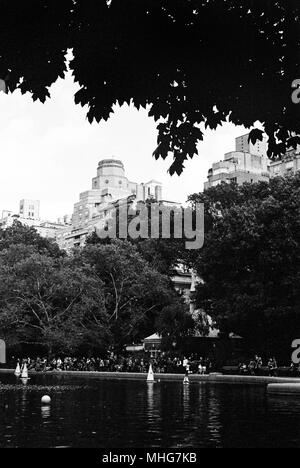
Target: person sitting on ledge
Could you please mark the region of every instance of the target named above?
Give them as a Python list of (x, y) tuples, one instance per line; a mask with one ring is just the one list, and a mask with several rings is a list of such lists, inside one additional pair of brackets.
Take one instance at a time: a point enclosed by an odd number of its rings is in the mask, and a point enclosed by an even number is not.
[(249, 364), (248, 368), (250, 375), (255, 376), (256, 372), (256, 362), (253, 360), (251, 360)]
[(238, 367), (239, 373), (240, 375), (244, 375), (248, 373), (248, 369), (246, 364), (244, 363), (246, 362), (241, 362)]

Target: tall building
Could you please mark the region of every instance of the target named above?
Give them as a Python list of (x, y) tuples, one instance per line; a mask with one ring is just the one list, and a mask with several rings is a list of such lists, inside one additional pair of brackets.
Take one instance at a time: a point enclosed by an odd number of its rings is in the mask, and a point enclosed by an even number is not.
[(249, 134), (236, 138), (236, 146), (235, 151), (225, 154), (224, 159), (219, 162), (214, 163), (208, 174), (208, 180), (205, 184), (205, 189), (215, 186), (223, 182), (229, 183), (232, 181), (241, 184), (246, 182), (253, 183), (260, 181), (269, 181), (270, 177), (269, 167), (270, 162), (267, 156), (267, 142), (265, 138), (254, 145), (249, 141)]
[(272, 161), (270, 165), (270, 174), (271, 178), (279, 176), (283, 176), (296, 174), (300, 169), (300, 147), (298, 147), (297, 150), (293, 149), (289, 150), (285, 156), (281, 159), (277, 161)]
[(26, 219), (39, 220), (40, 218), (40, 202), (37, 200), (28, 200), (24, 199), (20, 201), (19, 214), (22, 218)]
[(249, 134), (247, 134), (236, 138), (236, 151), (238, 152), (247, 153), (258, 156), (266, 156), (267, 148), (267, 142), (265, 137), (262, 141), (256, 140), (258, 141), (254, 144), (250, 141), (249, 140)]
[(19, 204), (19, 208), (18, 212), (14, 212), (7, 210), (2, 211), (2, 217), (0, 221), (0, 227), (4, 229), (11, 226), (16, 219), (23, 224), (30, 227), (34, 227), (40, 224), (40, 202), (37, 200), (32, 200), (22, 199)]
[(106, 159), (99, 162), (97, 170), (97, 176), (92, 179), (92, 188), (80, 194), (80, 200), (74, 206), (74, 210), (72, 220), (72, 228), (77, 229), (86, 227), (90, 220), (105, 216), (108, 206), (112, 203), (133, 196), (140, 201), (144, 201), (150, 198), (154, 198), (158, 200), (162, 199), (162, 186), (160, 182), (152, 181), (145, 184), (140, 184), (129, 181), (125, 174), (125, 170), (122, 161), (115, 159)]
[(6, 82), (2, 79), (0, 79), (0, 92), (2, 92), (6, 93), (7, 91)]
[(95, 227), (102, 223), (104, 225), (111, 215), (114, 205), (125, 203), (130, 199), (137, 201), (145, 201), (150, 198), (160, 201), (162, 200), (162, 185), (159, 181), (152, 180), (146, 183), (140, 183), (132, 182), (126, 177), (125, 170), (123, 163), (119, 160), (111, 158), (100, 161), (97, 170), (97, 174), (92, 180), (92, 188), (80, 194), (79, 201), (74, 206), (74, 210), (72, 218), (71, 226), (58, 233), (57, 237), (57, 241), (61, 248), (68, 250), (74, 247), (79, 247), (85, 244), (87, 236), (95, 231)]
[(34, 227), (39, 234), (43, 237), (51, 239), (56, 239), (57, 233), (60, 229), (65, 229), (68, 222), (66, 216), (63, 220), (59, 220), (56, 222), (45, 221), (40, 219), (40, 202), (37, 200), (32, 200), (22, 199), (19, 204), (19, 213), (13, 213), (12, 211), (4, 210), (2, 212), (2, 217), (0, 220), (0, 228), (5, 229), (13, 225), (14, 221), (18, 221), (24, 225), (30, 227)]

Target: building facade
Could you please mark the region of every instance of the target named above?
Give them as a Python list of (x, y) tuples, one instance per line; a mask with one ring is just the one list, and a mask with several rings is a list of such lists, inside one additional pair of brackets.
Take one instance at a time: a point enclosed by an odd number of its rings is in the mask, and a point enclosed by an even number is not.
[(272, 161), (270, 165), (270, 174), (271, 178), (280, 176), (283, 177), (289, 175), (295, 175), (300, 169), (300, 147), (298, 147), (297, 150), (293, 149), (289, 150), (285, 156), (285, 157), (280, 160), (276, 161)]
[(20, 201), (19, 210), (19, 216), (25, 219), (31, 219), (37, 221), (41, 220), (40, 219), (40, 201), (36, 200), (28, 200), (24, 199)]
[(151, 199), (158, 201), (162, 201), (162, 185), (159, 181), (152, 180), (146, 183), (138, 183), (130, 181), (125, 174), (125, 169), (122, 161), (113, 158), (100, 161), (97, 170), (97, 174), (92, 180), (92, 188), (80, 194), (79, 202), (75, 203), (71, 224), (65, 229), (59, 232), (56, 238), (60, 247), (67, 250), (84, 245), (88, 236), (94, 232), (96, 227), (104, 226), (110, 218), (114, 209), (122, 204), (127, 204), (131, 202), (145, 201)]
[(276, 161), (270, 161), (267, 155), (267, 141), (265, 137), (262, 141), (257, 141), (255, 145), (249, 142), (249, 134), (236, 138), (236, 151), (227, 153), (222, 161), (214, 163), (208, 174), (208, 179), (204, 186), (205, 190), (224, 182), (228, 183), (235, 182), (240, 185), (246, 182), (251, 183), (262, 181), (268, 181), (272, 178), (279, 176), (283, 177), (289, 175), (295, 175), (300, 169), (300, 148), (288, 150), (284, 157)]
[(250, 141), (249, 140), (249, 134), (247, 134), (236, 138), (236, 151), (239, 152), (251, 154), (251, 155), (262, 156), (266, 157), (267, 147), (267, 142), (265, 137), (264, 136), (263, 141), (259, 141), (259, 140), (254, 144)]
[(254, 145), (248, 141), (250, 135), (244, 135), (237, 138), (235, 151), (225, 154), (224, 159), (219, 162), (214, 163), (208, 174), (208, 179), (205, 185), (205, 190), (224, 182), (228, 183), (235, 182), (240, 185), (246, 182), (253, 183), (261, 181), (269, 181), (270, 177), (269, 167), (270, 162), (267, 156), (267, 142), (265, 138)]

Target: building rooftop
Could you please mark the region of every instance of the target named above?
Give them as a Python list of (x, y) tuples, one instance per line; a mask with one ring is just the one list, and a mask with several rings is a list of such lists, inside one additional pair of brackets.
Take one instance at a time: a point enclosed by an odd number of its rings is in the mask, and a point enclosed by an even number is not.
[(124, 165), (122, 161), (117, 159), (110, 158), (108, 159), (104, 159), (99, 162), (98, 167), (108, 166), (113, 165), (122, 167), (124, 170)]

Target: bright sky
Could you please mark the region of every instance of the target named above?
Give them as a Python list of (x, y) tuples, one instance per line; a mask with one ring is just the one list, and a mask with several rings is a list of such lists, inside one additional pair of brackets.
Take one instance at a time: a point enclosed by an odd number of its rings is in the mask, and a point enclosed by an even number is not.
[(41, 200), (41, 215), (43, 219), (55, 220), (65, 214), (72, 214), (74, 203), (78, 201), (80, 192), (91, 188), (91, 180), (96, 175), (97, 165), (100, 160), (114, 156), (124, 162), (127, 177), (134, 182), (146, 182), (155, 178), (163, 183), (163, 199), (185, 202), (189, 194), (202, 191), (207, 172), (212, 163), (222, 159), (225, 153), (235, 149), (235, 137), (246, 133), (244, 128), (227, 124), (216, 131), (206, 131), (204, 142), (200, 143), (198, 156), (186, 163), (186, 167), (182, 176), (170, 176), (167, 171), (172, 161), (172, 157), (167, 161), (156, 161), (152, 156), (152, 152), (156, 148), (157, 134), (155, 122), (147, 114), (145, 110), (138, 111), (130, 106), (116, 107), (115, 112), (108, 122), (89, 124), (86, 118), (86, 109), (75, 105), (73, 96), (78, 88), (69, 72), (64, 80), (59, 79), (51, 88), (51, 98), (44, 104), (33, 102), (29, 94), (23, 96), (18, 92), (8, 95), (0, 92), (0, 215), (5, 208), (17, 213), (19, 201), (24, 198)]

